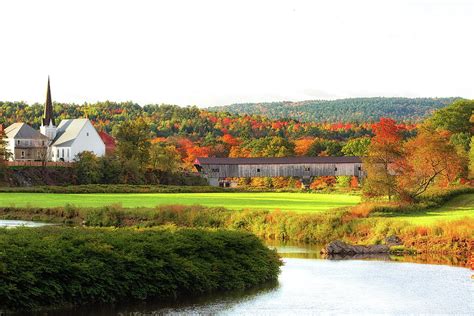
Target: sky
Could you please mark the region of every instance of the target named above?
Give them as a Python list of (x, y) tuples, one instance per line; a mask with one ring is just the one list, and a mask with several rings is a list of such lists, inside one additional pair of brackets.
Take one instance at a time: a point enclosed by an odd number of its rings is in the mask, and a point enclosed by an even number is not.
[(0, 0), (0, 101), (44, 102), (47, 76), (51, 75), (52, 95), (56, 102), (134, 101), (142, 105), (153, 103), (206, 106), (223, 105), (232, 103), (384, 96), (423, 97), (440, 97), (457, 96), (474, 99), (474, 1), (440, 0), (358, 0), (294, 1), (234, 0), (106, 1)]

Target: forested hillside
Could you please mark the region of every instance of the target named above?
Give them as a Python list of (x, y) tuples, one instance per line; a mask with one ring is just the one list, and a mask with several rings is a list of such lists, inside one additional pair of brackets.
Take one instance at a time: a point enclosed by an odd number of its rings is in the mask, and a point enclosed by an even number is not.
[[(54, 111), (58, 122), (62, 119), (88, 117), (97, 129), (108, 132), (114, 136), (117, 142), (116, 157), (111, 156), (99, 161), (94, 157), (85, 154), (77, 158), (81, 161), (78, 166), (83, 162), (93, 162), (98, 171), (91, 179), (82, 180), (77, 176), (79, 183), (97, 183), (102, 171), (106, 170), (106, 179), (99, 183), (156, 183), (153, 179), (148, 181), (146, 170), (154, 170), (168, 174), (181, 170), (194, 171), (194, 160), (198, 157), (266, 157), (317, 156), (367, 156), (372, 137), (382, 130), (381, 139), (395, 139), (398, 145), (413, 139), (418, 142), (410, 142), (410, 149), (405, 152), (415, 153), (417, 149), (428, 148), (426, 144), (432, 144), (429, 155), (433, 154), (436, 148), (445, 148), (447, 153), (459, 152), (462, 161), (466, 161), (471, 148), (471, 143), (474, 101), (460, 100), (449, 106), (437, 111), (423, 123), (410, 124), (396, 121), (390, 118), (383, 118), (374, 123), (366, 122), (351, 123), (335, 122), (302, 122), (292, 119), (270, 119), (264, 116), (232, 114), (225, 112), (213, 112), (195, 107), (181, 107), (169, 105), (148, 105), (143, 107), (131, 102), (120, 103), (108, 102), (78, 105), (72, 104), (54, 104)], [(25, 122), (38, 129), (42, 112), (42, 105), (36, 104), (30, 106), (24, 103), (0, 102), (0, 124), (8, 125), (14, 122)], [(462, 166), (462, 174), (467, 174), (467, 165), (463, 162), (450, 164), (454, 166)], [(150, 177), (159, 177), (161, 183), (168, 183), (161, 174), (152, 173)], [(438, 134), (438, 129), (440, 134), (439, 139), (427, 139)], [(426, 170), (424, 166), (412, 170)], [(391, 138), (390, 130), (396, 131)]]
[(263, 115), (273, 119), (289, 118), (302, 121), (331, 122), (373, 122), (378, 120), (382, 117), (390, 117), (398, 121), (405, 121), (416, 122), (431, 114), (435, 110), (445, 106), (459, 98), (378, 98), (354, 98), (334, 100), (312, 100), (295, 102), (244, 103), (208, 108), (212, 111), (224, 111), (241, 114), (254, 114)]
[[(278, 136), (290, 139), (308, 136), (335, 139), (342, 139), (370, 135), (370, 124), (364, 122), (353, 124), (311, 122), (301, 123), (293, 119), (271, 120), (264, 116), (232, 114), (224, 112), (213, 112), (195, 107), (181, 107), (173, 105), (149, 105), (143, 106), (130, 102), (97, 102), (99, 103), (78, 105), (74, 104), (54, 103), (54, 112), (57, 122), (67, 118), (75, 118), (88, 117), (98, 129), (114, 134), (117, 127), (123, 122), (143, 118), (149, 125), (149, 134), (150, 138), (184, 136), (196, 142), (202, 141), (209, 144), (213, 143), (216, 138), (229, 134), (239, 138), (249, 140), (270, 136)], [(0, 102), (0, 124), (7, 126), (15, 122), (25, 122), (38, 130), (43, 112), (43, 104), (37, 104), (29, 105), (22, 102)]]

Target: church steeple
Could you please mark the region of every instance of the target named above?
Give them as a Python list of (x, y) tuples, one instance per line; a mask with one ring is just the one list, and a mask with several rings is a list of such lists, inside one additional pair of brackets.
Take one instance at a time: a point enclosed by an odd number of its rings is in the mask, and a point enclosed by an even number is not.
[(55, 125), (55, 122), (53, 114), (53, 108), (51, 94), (50, 83), (50, 79), (48, 75), (48, 79), (47, 90), (46, 99), (42, 121), (42, 125), (44, 126)]
[(53, 108), (51, 94), (50, 83), (50, 79), (48, 75), (48, 77), (47, 92), (45, 105), (44, 108), (44, 113), (42, 119), (42, 123), (40, 127), (40, 133), (48, 137), (51, 141), (55, 138), (57, 133), (57, 129), (55, 125), (55, 122), (53, 112)]

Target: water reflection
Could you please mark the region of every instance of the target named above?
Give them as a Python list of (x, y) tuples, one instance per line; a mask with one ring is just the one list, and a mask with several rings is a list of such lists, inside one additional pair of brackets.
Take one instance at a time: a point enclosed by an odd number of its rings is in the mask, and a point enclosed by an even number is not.
[(406, 255), (400, 256), (385, 254), (332, 255), (321, 255), (320, 252), (323, 247), (323, 245), (288, 242), (269, 241), (267, 244), (271, 249), (276, 249), (280, 256), (284, 258), (315, 259), (344, 260), (373, 260), (384, 261), (405, 262), (427, 264), (431, 264), (446, 265), (462, 267), (469, 267), (469, 261), (467, 256), (457, 255), (429, 254)]
[(0, 228), (5, 228), (24, 227), (39, 227), (47, 225), (51, 225), (51, 224), (39, 222), (30, 221), (16, 220), (0, 220)]
[(215, 293), (204, 295), (197, 297), (183, 297), (178, 300), (155, 300), (131, 302), (124, 302), (117, 304), (94, 305), (73, 309), (21, 314), (13, 314), (16, 316), (30, 315), (39, 316), (67, 316), (65, 315), (80, 316), (98, 315), (100, 316), (123, 315), (132, 315), (136, 316), (151, 315), (196, 314), (197, 310), (201, 314), (212, 314), (213, 311), (218, 311), (230, 309), (239, 304), (255, 300), (258, 296), (265, 295), (274, 291), (278, 291), (280, 285), (279, 282), (272, 282), (252, 289), (220, 293)]
[(285, 258), (278, 284), (250, 291), (238, 292), (224, 295), (216, 294), (193, 300), (182, 300), (172, 303), (162, 301), (99, 307), (95, 306), (87, 309), (50, 312), (37, 315), (75, 316), (98, 315), (108, 316), (115, 315), (133, 316), (146, 315), (262, 315), (357, 314), (471, 314), (473, 309), (472, 284), (469, 269), (437, 265), (424, 265), (409, 263), (400, 264), (388, 261), (342, 260), (316, 260)]

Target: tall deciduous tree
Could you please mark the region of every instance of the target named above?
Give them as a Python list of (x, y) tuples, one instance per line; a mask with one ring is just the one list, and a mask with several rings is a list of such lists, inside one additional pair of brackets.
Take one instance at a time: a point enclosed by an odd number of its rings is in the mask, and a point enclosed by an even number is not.
[(363, 157), (367, 156), (368, 150), (371, 140), (369, 137), (360, 137), (362, 138), (357, 138), (349, 140), (343, 147), (342, 150), (345, 156), (356, 156)]
[(298, 139), (294, 141), (295, 145), (295, 154), (298, 156), (306, 156), (312, 144), (314, 143), (315, 139), (313, 138), (306, 137), (304, 138)]
[(449, 134), (444, 132), (437, 132), (428, 128), (421, 128), (417, 136), (406, 143), (404, 147), (405, 157), (397, 178), (399, 187), (410, 197), (414, 198), (425, 192), (430, 186), (437, 182), (447, 184), (455, 180), (463, 171), (467, 163), (465, 157), (459, 155), (455, 147), (449, 140)]
[(81, 184), (92, 184), (99, 183), (102, 177), (101, 170), (101, 166), (100, 161), (98, 157), (96, 157), (94, 153), (87, 151), (79, 153), (76, 157), (74, 166), (78, 183)]
[(152, 169), (161, 171), (170, 172), (177, 172), (182, 166), (181, 155), (177, 150), (175, 146), (163, 144), (164, 143), (156, 143), (151, 146), (150, 153), (150, 164)]
[(120, 124), (115, 133), (115, 135), (117, 142), (117, 147), (116, 152), (119, 158), (124, 162), (134, 161), (133, 165), (142, 170), (145, 168), (149, 160), (149, 151), (151, 144), (150, 142), (149, 127), (148, 123), (142, 118), (137, 118), (139, 119), (125, 121)]
[(368, 153), (367, 157), (363, 159), (364, 169), (367, 174), (367, 178), (365, 182), (365, 190), (369, 195), (382, 196), (387, 196), (390, 200), (397, 192), (397, 183), (396, 179), (397, 167), (397, 163), (401, 158), (403, 153), (402, 144), (402, 136), (403, 128), (398, 126), (394, 120), (386, 118), (382, 118), (379, 122), (373, 125), (373, 130), (375, 135), (372, 139), (368, 149)]

